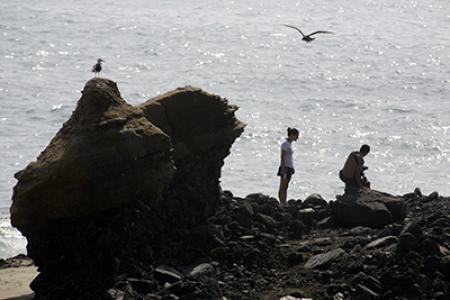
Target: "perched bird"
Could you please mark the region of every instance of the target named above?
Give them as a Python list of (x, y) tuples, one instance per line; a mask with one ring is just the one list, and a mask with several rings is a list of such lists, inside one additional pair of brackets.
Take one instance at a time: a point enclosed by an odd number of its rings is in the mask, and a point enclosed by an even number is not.
[(93, 71), (96, 75), (96, 77), (98, 77), (101, 70), (102, 70), (102, 66), (101, 63), (105, 61), (100, 58), (96, 61), (98, 62), (92, 67), (92, 73)]
[(308, 43), (316, 39), (311, 37), (311, 36), (317, 34), (321, 33), (328, 34), (334, 34), (333, 32), (320, 30), (316, 31), (313, 32), (307, 35), (306, 35), (298, 28), (294, 26), (290, 25), (283, 24), (283, 26), (284, 26), (295, 29), (296, 30), (302, 35), (302, 40)]

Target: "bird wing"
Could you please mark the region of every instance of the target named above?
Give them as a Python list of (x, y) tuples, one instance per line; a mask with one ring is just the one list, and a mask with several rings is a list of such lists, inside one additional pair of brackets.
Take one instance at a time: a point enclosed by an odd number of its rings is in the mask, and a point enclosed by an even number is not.
[(315, 31), (309, 34), (308, 36), (310, 36), (321, 33), (326, 34), (334, 34), (334, 33), (329, 31), (317, 30), (319, 31)]
[(296, 30), (304, 37), (305, 37), (304, 33), (298, 28), (294, 26), (285, 24), (282, 25), (284, 26), (295, 29)]

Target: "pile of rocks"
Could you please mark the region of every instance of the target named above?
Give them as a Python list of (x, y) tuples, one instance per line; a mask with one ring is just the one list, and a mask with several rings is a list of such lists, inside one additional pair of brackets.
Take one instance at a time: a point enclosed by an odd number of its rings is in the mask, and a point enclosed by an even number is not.
[[(146, 280), (152, 282), (152, 292), (145, 294), (133, 288), (134, 277), (123, 289), (123, 282), (108, 292), (116, 299), (142, 299), (203, 299), (338, 299), (446, 299), (449, 295), (450, 231), (444, 219), (448, 221), (448, 217), (437, 217), (438, 222), (428, 226), (422, 223), (436, 214), (435, 206), (442, 213), (450, 210), (450, 198), (435, 198), (429, 202), (430, 197), (412, 198), (407, 195), (395, 199), (403, 201), (408, 214), (406, 218), (381, 227), (343, 227), (332, 218), (336, 202), (323, 200), (318, 194), (311, 195), (305, 201), (291, 200), (286, 207), (280, 207), (276, 199), (260, 194), (253, 194), (243, 198), (233, 197), (230, 192), (223, 192), (216, 213), (208, 219), (211, 225), (218, 229), (220, 242), (205, 257), (199, 258), (194, 265), (158, 265)], [(423, 208), (422, 212), (416, 215), (412, 213), (418, 206)], [(446, 232), (437, 237), (436, 231)], [(359, 199), (359, 205), (365, 201)], [(394, 196), (383, 194), (389, 198)]]

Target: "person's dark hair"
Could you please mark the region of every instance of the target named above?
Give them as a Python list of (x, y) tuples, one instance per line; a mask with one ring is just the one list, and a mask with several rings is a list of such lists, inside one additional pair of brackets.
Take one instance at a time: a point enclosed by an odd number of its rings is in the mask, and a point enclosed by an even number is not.
[(290, 128), (290, 126), (287, 130), (288, 137), (293, 134), (297, 134), (298, 136), (299, 132), (298, 129), (294, 128)]
[(365, 144), (361, 146), (360, 151), (362, 153), (369, 153), (370, 151), (370, 146), (366, 144)]

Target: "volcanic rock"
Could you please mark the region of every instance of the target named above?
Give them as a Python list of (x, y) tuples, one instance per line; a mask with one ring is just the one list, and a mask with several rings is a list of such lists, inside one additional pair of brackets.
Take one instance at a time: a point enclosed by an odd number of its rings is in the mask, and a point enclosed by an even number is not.
[(302, 206), (303, 208), (312, 207), (325, 207), (327, 206), (327, 202), (324, 200), (320, 194), (315, 193), (310, 195), (303, 201)]
[(208, 218), (221, 199), (219, 180), (222, 166), (232, 144), (242, 132), (245, 125), (234, 117), (236, 107), (228, 104), (228, 100), (192, 87), (182, 88), (150, 100), (138, 107), (131, 106), (123, 100), (115, 82), (97, 77), (87, 82), (75, 111), (39, 157), (16, 175), (18, 182), (15, 187), (11, 209), (12, 222), (28, 239), (28, 253), (41, 272), (31, 285), (39, 298), (64, 299), (104, 299), (118, 277), (140, 278), (144, 274), (152, 274), (152, 263), (163, 256), (165, 260), (174, 259), (188, 263), (194, 257), (206, 256), (212, 248), (223, 245), (223, 236), (218, 228), (208, 223)]
[(99, 211), (107, 210), (143, 198), (147, 201), (155, 201), (172, 178), (175, 168), (170, 154), (171, 148), (169, 137), (145, 118), (141, 110), (126, 103), (122, 98), (116, 84), (108, 80), (97, 79), (87, 82), (83, 90), (83, 95), (71, 117), (35, 161), (16, 174), (18, 182), (14, 189), (11, 211), (12, 225), (19, 228), (26, 236), (28, 227), (43, 224), (48, 219), (59, 219), (90, 214)]
[(334, 261), (338, 259), (344, 255), (345, 251), (341, 248), (337, 248), (332, 250), (325, 253), (319, 254), (312, 257), (308, 259), (304, 266), (307, 269), (323, 268), (326, 267)]
[(339, 224), (350, 227), (361, 226), (366, 226), (374, 228), (382, 227), (396, 221), (403, 220), (406, 216), (406, 206), (402, 198), (373, 190), (368, 191), (361, 191), (357, 198), (355, 199), (349, 196), (338, 197), (338, 200), (333, 203), (332, 210), (332, 215), (335, 221)]

